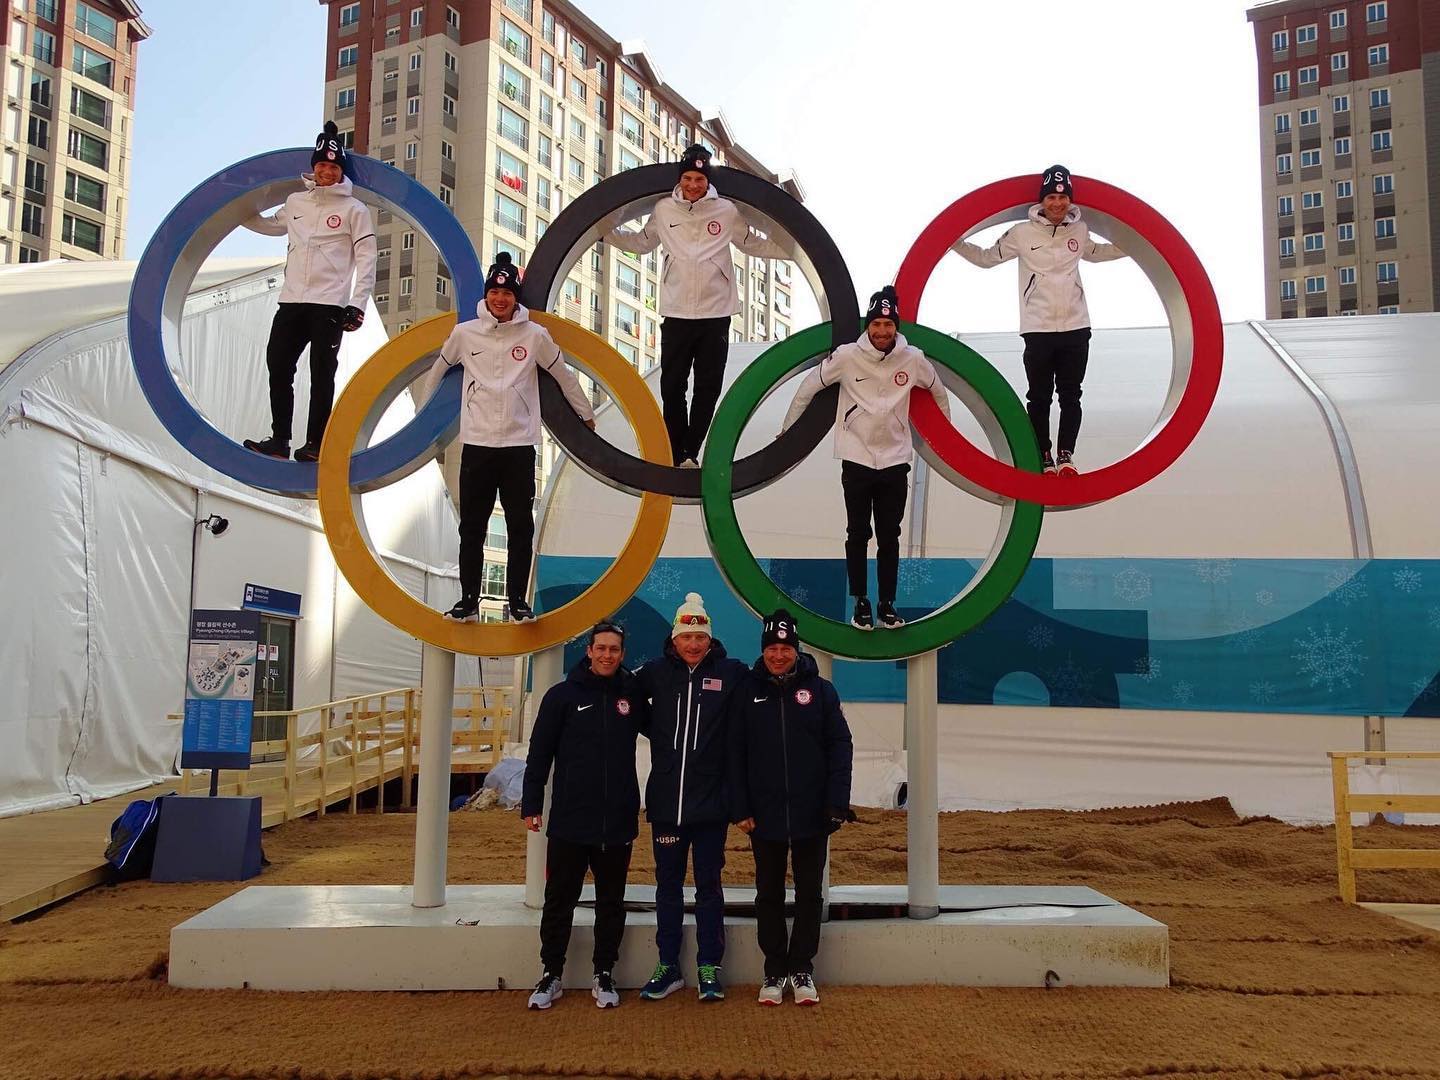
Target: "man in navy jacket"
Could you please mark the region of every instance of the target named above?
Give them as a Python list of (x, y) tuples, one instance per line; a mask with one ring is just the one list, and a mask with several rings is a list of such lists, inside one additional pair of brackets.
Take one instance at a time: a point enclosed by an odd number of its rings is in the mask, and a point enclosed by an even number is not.
[[(729, 732), (732, 819), (749, 835), (756, 864), (756, 932), (765, 960), (765, 976), (758, 998), (763, 1005), (780, 1005), (788, 983), (798, 1005), (818, 1004), (819, 997), (813, 976), (813, 959), (818, 950), (822, 905), (821, 882), (830, 834), (854, 817), (849, 808), (853, 751), (852, 738), (834, 685), (819, 675), (814, 657), (799, 652), (798, 628), (789, 613), (781, 608), (764, 621), (761, 656), (734, 697)], [(795, 919), (788, 941), (784, 909), (787, 854), (795, 882)]]
[(657, 967), (641, 993), (642, 999), (661, 999), (685, 986), (678, 962), (683, 926), (683, 887), (691, 852), (696, 890), (697, 981), (700, 1001), (717, 1001), (725, 997), (720, 972), (724, 951), (724, 901), (721, 881), (729, 819), (725, 789), (726, 719), (730, 698), (748, 673), (744, 663), (728, 658), (722, 642), (712, 636), (712, 625), (699, 593), (689, 593), (677, 612), (662, 656), (636, 671), (637, 685), (649, 704), (652, 767), (646, 791), (646, 818), (651, 822), (656, 869)]
[[(595, 909), (592, 996), (600, 1008), (618, 1006), (619, 998), (611, 973), (618, 959), (625, 921), (623, 900), (633, 841), (638, 834), (639, 790), (635, 767), (636, 736), (645, 725), (645, 700), (638, 692), (633, 675), (622, 667), (625, 631), (615, 623), (601, 622), (590, 631), (586, 655), (563, 680), (544, 695), (531, 737), (522, 793), (522, 815), (531, 832), (546, 826), (547, 843), (546, 883), (540, 931), (543, 974), (528, 1002), (530, 1008), (547, 1009), (562, 995), (562, 977), (573, 920), (587, 868), (595, 882)], [(548, 822), (542, 820), (545, 786), (553, 770), (554, 780)]]

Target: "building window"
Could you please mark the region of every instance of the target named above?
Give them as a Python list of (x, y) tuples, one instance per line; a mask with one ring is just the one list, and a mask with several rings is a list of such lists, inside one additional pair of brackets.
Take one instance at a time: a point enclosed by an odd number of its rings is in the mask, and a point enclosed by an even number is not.
[(408, 62), (408, 71), (419, 71), (422, 66), (422, 53), (417, 51), (410, 54)]
[(373, 298), (377, 306), (383, 310), (387, 307), (390, 299), (388, 292), (382, 291), (378, 291), (373, 294)]
[(62, 240), (97, 254), (103, 253), (103, 233), (102, 226), (87, 219), (65, 214), (62, 223)]
[(446, 140), (442, 140), (440, 155), (443, 160), (454, 161), (454, 155), (453, 144)]
[(352, 87), (339, 90), (336, 97), (336, 110), (354, 109), (356, 101), (356, 89)]
[(1393, 174), (1378, 174), (1373, 177), (1373, 193), (1376, 195), (1384, 195), (1393, 194), (1394, 188), (1394, 178)]
[(497, 149), (496, 177), (507, 187), (523, 194), (528, 190), (528, 166), (520, 159), (502, 149)]
[(455, 99), (448, 95), (442, 95), (442, 113), (452, 117), (456, 116), (456, 103)]
[(1289, 41), (1289, 35), (1287, 30), (1281, 30), (1272, 33), (1272, 51), (1278, 53), (1288, 49)]
[(1331, 55), (1330, 60), (1331, 71), (1335, 73), (1340, 73), (1348, 70), (1348, 52), (1339, 52)]
[(1394, 238), (1396, 234), (1395, 221), (1395, 217), (1377, 217), (1375, 220), (1375, 239), (1381, 239)]
[(1329, 12), (1329, 25), (1331, 30), (1339, 30), (1345, 28), (1347, 24), (1347, 14), (1344, 9), (1340, 9)]
[(1292, 173), (1292, 155), (1287, 153), (1285, 154), (1280, 154), (1276, 156), (1276, 173), (1282, 175)]
[(23, 232), (39, 237), (43, 236), (43, 217), (44, 211), (41, 205), (26, 201), (22, 204), (21, 226)]
[(453, 207), (454, 194), (451, 188), (441, 183), (438, 190), (441, 203), (448, 207)]
[(640, 318), (638, 310), (624, 302), (616, 302), (616, 329), (638, 338), (640, 330)]
[(402, 250), (413, 250), (415, 245), (415, 232), (408, 230), (402, 234), (401, 243)]
[(52, 82), (50, 78), (32, 71), (29, 94), (31, 103), (47, 107), (51, 104), (51, 98)]
[(1353, 222), (1347, 222), (1341, 223), (1337, 226), (1337, 241), (1343, 243), (1354, 242), (1354, 226)]
[(551, 182), (547, 177), (537, 177), (537, 205), (542, 209), (548, 211), (552, 209), (551, 204), (552, 199), (551, 194)]
[(423, 8), (416, 7), (411, 10), (410, 25), (413, 29), (421, 26), (423, 21)]
[(1387, 151), (1392, 149), (1392, 134), (1390, 130), (1374, 131), (1371, 137), (1372, 151)]
[(1396, 305), (1386, 305), (1378, 308), (1377, 313), (1382, 315), (1397, 314), (1399, 313), (1399, 307)]
[(53, 64), (55, 49), (55, 35), (35, 27), (32, 46), (32, 54), (34, 58), (48, 64)]
[(1333, 112), (1337, 114), (1350, 112), (1350, 99), (1348, 94), (1334, 96), (1333, 102)]
[(1279, 241), (1279, 254), (1281, 258), (1293, 258), (1295, 254), (1295, 243), (1293, 237), (1282, 237)]
[(1341, 286), (1356, 284), (1356, 274), (1355, 267), (1351, 266), (1343, 266), (1338, 268), (1338, 281)]
[(436, 276), (436, 294), (443, 296), (449, 296), (450, 282), (448, 278), (438, 275)]
[(584, 164), (582, 160), (572, 155), (569, 159), (569, 174), (572, 179), (583, 183), (585, 174)]
[(1386, 20), (1388, 12), (1388, 4), (1382, 0), (1382, 2), (1368, 3), (1366, 10), (1366, 18), (1368, 23), (1374, 23)]
[(1319, 69), (1317, 64), (1311, 66), (1303, 67), (1298, 70), (1298, 83), (1302, 86), (1318, 84), (1319, 78)]
[(1279, 216), (1292, 216), (1294, 211), (1293, 195), (1284, 195), (1278, 197), (1278, 212)]
[(583, 103), (588, 100), (588, 89), (586, 85), (579, 76), (572, 74), (569, 79), (569, 91), (572, 98)]
[(405, 275), (399, 279), (399, 292), (402, 297), (413, 295), (413, 285), (414, 281), (413, 276)]
[(339, 50), (338, 59), (338, 66), (342, 68), (354, 66), (358, 63), (358, 46), (344, 46)]
[(1346, 136), (1336, 137), (1334, 144), (1334, 154), (1338, 157), (1342, 157), (1349, 156), (1352, 152), (1352, 146), (1350, 137)]
[(409, 140), (405, 147), (405, 160), (410, 161), (415, 161), (418, 157), (418, 142), (414, 140)]
[(572, 35), (570, 39), (570, 52), (576, 64), (582, 69), (586, 67), (586, 46), (582, 41)]
[[(27, 159), (25, 166), (25, 176), (24, 185), (26, 190), (38, 194), (44, 194), (47, 187), (47, 167), (45, 163), (34, 159)], [(5, 227), (9, 225), (8, 217), (3, 223)]]
[(1302, 193), (1302, 207), (1307, 210), (1312, 209), (1318, 209), (1323, 207), (1323, 192), (1319, 191), (1307, 191)]
[(360, 17), (360, 4), (357, 2), (343, 5), (340, 9), (339, 18), (339, 25), (342, 29), (354, 25), (358, 24)]
[(1324, 233), (1309, 233), (1304, 236), (1304, 250), (1308, 253), (1323, 252), (1325, 248), (1324, 237)]
[(621, 84), (622, 98), (639, 109), (644, 107), (644, 95), (643, 88), (639, 82), (627, 72), (622, 69), (621, 74)]
[(1302, 168), (1319, 167), (1321, 164), (1321, 151), (1317, 149), (1311, 150), (1302, 150), (1300, 156), (1300, 163)]
[(1326, 279), (1324, 275), (1317, 275), (1315, 276), (1307, 276), (1306, 281), (1306, 291), (1307, 295), (1312, 295), (1326, 292)]
[(620, 147), (618, 153), (618, 170), (624, 171), (640, 167), (642, 163), (641, 159), (635, 154), (623, 147)]
[(638, 270), (624, 262), (619, 262), (616, 269), (616, 284), (619, 289), (636, 300), (640, 299), (641, 294), (640, 275)]
[[(1290, 76), (1288, 72), (1282, 71), (1274, 73), (1274, 91), (1277, 93), (1288, 93), (1290, 89)], [(685, 143), (689, 140), (679, 140)]]
[(104, 213), (106, 208), (106, 189), (103, 183), (67, 170), (66, 176), (65, 193), (66, 199)]
[(1370, 92), (1369, 99), (1371, 108), (1378, 108), (1387, 107), (1391, 104), (1390, 91), (1388, 87), (1373, 88)]
[(1297, 45), (1308, 44), (1314, 44), (1318, 39), (1318, 24), (1309, 24), (1303, 26), (1297, 27), (1295, 33), (1295, 40)]
[(1383, 262), (1377, 264), (1377, 282), (1384, 283), (1398, 283), (1398, 264), (1395, 262)]
[(526, 209), (523, 204), (503, 194), (496, 192), (496, 208), (494, 214), (495, 222), (515, 234), (522, 237), (526, 236)]
[(579, 306), (581, 302), (581, 289), (579, 283), (571, 279), (566, 279), (564, 286), (564, 299), (568, 302), (573, 304)]
[(450, 28), (458, 30), (460, 27), (460, 15), (458, 11), (452, 7), (447, 6), (446, 13), (446, 23)]
[(1368, 62), (1372, 67), (1375, 66), (1388, 64), (1388, 44), (1382, 44), (1371, 46), (1368, 51)]
[(553, 141), (548, 135), (540, 134), (537, 141), (537, 156), (541, 167), (547, 170), (552, 169), (553, 147)]
[(451, 52), (445, 50), (444, 57), (444, 69), (452, 73), (458, 74), (458, 58)]
[(1275, 116), (1275, 134), (1279, 135), (1284, 134), (1288, 134), (1291, 130), (1291, 117), (1289, 113), (1277, 113)]
[(1280, 281), (1280, 299), (1283, 301), (1291, 301), (1295, 300), (1297, 295), (1296, 288), (1296, 282), (1292, 279)]
[(1299, 117), (1299, 121), (1302, 127), (1319, 124), (1319, 112), (1317, 108), (1312, 107), (1300, 110)]
[(502, 137), (523, 149), (528, 150), (528, 121), (506, 106), (500, 105), (498, 109), (497, 131)]
[[(28, 122), (27, 143), (40, 149), (49, 149), (49, 122), (39, 117), (31, 115)], [(18, 117), (18, 109), (13, 114)]]
[(73, 45), (72, 56), (72, 68), (76, 73), (108, 87), (113, 86), (113, 73), (114, 61), (78, 43)]
[(1353, 184), (1351, 180), (1343, 180), (1335, 182), (1335, 193), (1337, 199), (1348, 198), (1353, 197)]
[(19, 249), (19, 263), (37, 263), (41, 261), (41, 252), (36, 249), (21, 245)]
[(508, 53), (527, 65), (530, 65), (531, 45), (531, 36), (507, 18), (502, 15), (500, 22), (500, 31), (501, 45)]

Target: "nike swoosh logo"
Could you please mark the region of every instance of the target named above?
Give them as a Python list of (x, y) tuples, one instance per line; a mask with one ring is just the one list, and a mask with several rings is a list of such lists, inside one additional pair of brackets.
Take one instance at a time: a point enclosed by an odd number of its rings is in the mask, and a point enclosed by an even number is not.
[(855, 380), (856, 382), (865, 381), (871, 377), (856, 377)]
[(769, 699), (766, 697), (757, 697), (753, 699), (753, 703), (761, 703)]
[(1040, 248), (1046, 246), (1044, 245), (1038, 245), (1036, 246), (1032, 246), (1030, 250), (1034, 251), (1035, 250), (1039, 250)]
[(593, 703), (589, 705), (577, 707), (576, 711), (579, 712), (585, 711), (593, 707)]
[(679, 227), (679, 223), (670, 223), (669, 226), (671, 228)]

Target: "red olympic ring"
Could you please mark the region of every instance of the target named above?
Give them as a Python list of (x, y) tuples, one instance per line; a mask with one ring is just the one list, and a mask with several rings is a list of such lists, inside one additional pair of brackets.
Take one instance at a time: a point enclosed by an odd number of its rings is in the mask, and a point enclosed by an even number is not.
[[(1178, 459), (1199, 432), (1216, 398), (1223, 362), (1223, 331), (1217, 302), (1210, 281), (1194, 251), (1168, 220), (1141, 200), (1116, 187), (1091, 178), (1075, 177), (1075, 184), (1083, 194), (1082, 208), (1113, 219), (1151, 247), (1173, 276), (1189, 316), (1189, 328), (1179, 324), (1171, 311), (1171, 333), (1178, 346), (1189, 331), (1190, 343), (1188, 377), (1171, 413), (1137, 450), (1124, 459), (1094, 471), (1063, 479), (1020, 470), (978, 449), (948, 422), (929, 395), (911, 395), (911, 415), (916, 429), (943, 462), (976, 485), (1003, 496), (1059, 508), (1091, 505), (1124, 494), (1155, 478)], [(896, 279), (897, 291), (918, 319), (921, 296), (938, 261), (960, 238), (989, 225), (1008, 219), (1015, 209), (1035, 205), (1035, 178), (1027, 175), (998, 181), (967, 194), (942, 211), (919, 236), (905, 258)], [(1155, 268), (1142, 266), (1165, 299)], [(1126, 255), (1137, 256), (1125, 243)]]

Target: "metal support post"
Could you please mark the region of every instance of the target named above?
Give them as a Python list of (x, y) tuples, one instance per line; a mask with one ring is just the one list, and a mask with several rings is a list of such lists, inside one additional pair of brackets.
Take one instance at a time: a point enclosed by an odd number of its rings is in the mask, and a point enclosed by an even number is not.
[(448, 825), (456, 654), (428, 644), (423, 646), (422, 697), (420, 736), (420, 789), (417, 810), (414, 879), (412, 905), (423, 909), (445, 905)]
[(907, 869), (909, 916), (918, 919), (933, 918), (939, 914), (938, 794), (938, 653), (932, 652), (907, 660), (907, 692), (905, 708), (905, 723), (907, 766)]

